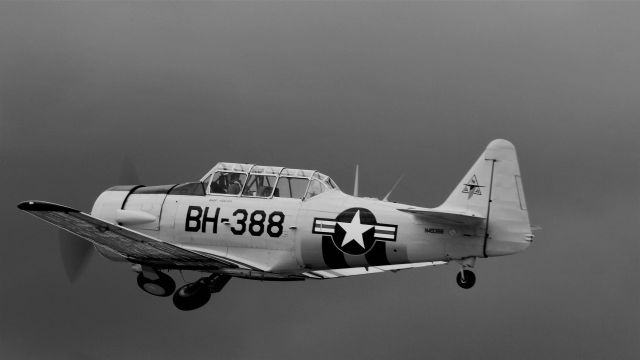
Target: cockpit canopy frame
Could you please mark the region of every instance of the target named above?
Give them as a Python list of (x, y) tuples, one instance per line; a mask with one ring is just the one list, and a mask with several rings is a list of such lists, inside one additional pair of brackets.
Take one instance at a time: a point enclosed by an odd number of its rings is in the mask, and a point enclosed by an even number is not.
[(315, 170), (296, 169), (280, 167), (239, 163), (219, 162), (208, 172), (201, 179), (208, 195), (259, 198), (287, 198), (305, 200), (326, 191), (340, 189), (330, 177)]

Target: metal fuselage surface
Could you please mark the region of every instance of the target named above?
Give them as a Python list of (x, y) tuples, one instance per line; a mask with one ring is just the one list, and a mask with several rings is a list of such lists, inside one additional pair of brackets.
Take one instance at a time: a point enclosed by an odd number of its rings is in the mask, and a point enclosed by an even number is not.
[[(329, 177), (314, 171), (219, 162), (200, 182), (163, 186), (120, 186), (109, 189), (101, 194), (94, 204), (92, 215), (105, 221), (117, 224), (189, 250), (230, 260), (242, 267), (265, 273), (298, 274), (308, 271), (408, 264), (427, 262), (443, 262), (513, 254), (527, 248), (533, 239), (515, 147), (509, 141), (498, 139), (491, 142), (442, 204), (436, 208), (425, 208), (348, 195), (339, 190)], [(103, 249), (102, 254), (114, 259), (119, 257)]]
[[(375, 199), (354, 197), (333, 189), (307, 200), (287, 198), (260, 198), (214, 195), (128, 194), (128, 190), (108, 190), (97, 199), (91, 214), (106, 220), (116, 222), (119, 209), (151, 213), (157, 217), (157, 221), (130, 225), (126, 227), (189, 249), (223, 256), (265, 271), (281, 273), (297, 273), (307, 270), (401, 264), (428, 261), (442, 261), (483, 256), (485, 225), (469, 227), (429, 222), (397, 209), (410, 206)], [(332, 236), (354, 221), (355, 213), (369, 221), (360, 225), (364, 232), (362, 246), (354, 240), (342, 246), (345, 240), (335, 242)], [(329, 230), (319, 231), (319, 222), (332, 222), (337, 222)], [(376, 237), (377, 228), (387, 229), (383, 238)], [(366, 243), (368, 231), (371, 235)], [(338, 224), (342, 213), (343, 221)], [(350, 251), (348, 246), (357, 251)]]

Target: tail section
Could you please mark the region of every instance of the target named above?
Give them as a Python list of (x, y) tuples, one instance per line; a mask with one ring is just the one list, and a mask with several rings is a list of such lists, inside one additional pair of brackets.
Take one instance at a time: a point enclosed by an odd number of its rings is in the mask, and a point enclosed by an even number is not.
[(485, 223), (484, 256), (496, 256), (510, 254), (524, 250), (531, 243), (532, 235), (515, 147), (507, 140), (498, 139), (492, 141), (442, 205), (438, 207), (439, 211), (471, 212), (487, 218)]

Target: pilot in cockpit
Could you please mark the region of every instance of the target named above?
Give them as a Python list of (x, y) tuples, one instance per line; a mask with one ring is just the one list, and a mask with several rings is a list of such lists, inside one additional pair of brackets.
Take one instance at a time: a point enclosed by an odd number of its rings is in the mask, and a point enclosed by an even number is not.
[(242, 181), (245, 174), (233, 173), (216, 172), (213, 181), (211, 182), (210, 189), (211, 193), (218, 194), (225, 194), (236, 195), (240, 193), (242, 188)]
[(230, 194), (235, 195), (240, 193), (242, 187), (242, 183), (240, 180), (240, 174), (236, 173), (231, 173), (227, 175), (228, 177), (228, 183), (229, 185), (227, 189), (227, 194)]
[(226, 176), (221, 174), (222, 173), (216, 173), (216, 175), (211, 183), (210, 188), (211, 193), (222, 194), (226, 193)]

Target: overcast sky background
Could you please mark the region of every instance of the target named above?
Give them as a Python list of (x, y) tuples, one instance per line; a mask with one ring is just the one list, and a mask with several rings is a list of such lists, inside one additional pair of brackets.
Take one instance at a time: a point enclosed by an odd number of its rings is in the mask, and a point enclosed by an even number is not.
[[(640, 117), (640, 3), (525, 2), (421, 3), (385, 2), (214, 2), (1, 2), (0, 7), (0, 136), (2, 247), (0, 254), (0, 359), (220, 358), (225, 359), (425, 359), (539, 359), (543, 358), (632, 359), (640, 352), (639, 234)], [(128, 266), (94, 256), (84, 276), (73, 286), (67, 281), (58, 253), (57, 230), (17, 210), (15, 204), (26, 199), (49, 200), (88, 210), (101, 190), (118, 183), (121, 162), (126, 155), (136, 162), (143, 184), (168, 184), (198, 179), (219, 160), (317, 169), (332, 176), (347, 193), (352, 191), (354, 165), (360, 163), (361, 195), (383, 197), (401, 172), (407, 175), (392, 197), (394, 201), (433, 207), (443, 201), (491, 139), (508, 138), (517, 147), (532, 224), (543, 226), (531, 248), (519, 255), (478, 261), (476, 287), (465, 292), (455, 284), (456, 265), (347, 279), (293, 283), (267, 283), (235, 279), (203, 309), (186, 313), (174, 309), (170, 298), (155, 298), (140, 291)]]

